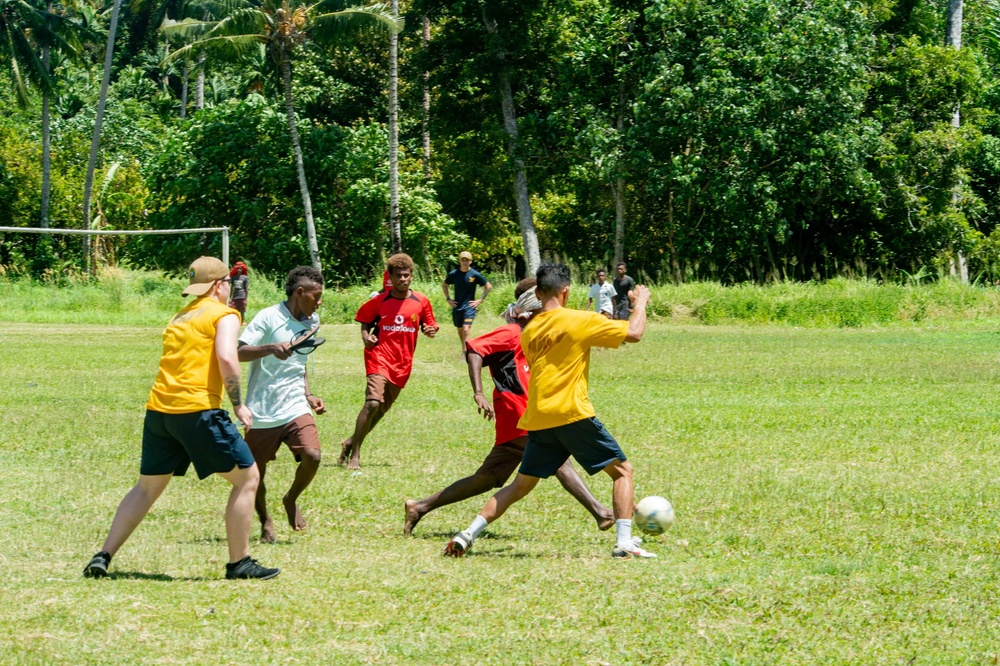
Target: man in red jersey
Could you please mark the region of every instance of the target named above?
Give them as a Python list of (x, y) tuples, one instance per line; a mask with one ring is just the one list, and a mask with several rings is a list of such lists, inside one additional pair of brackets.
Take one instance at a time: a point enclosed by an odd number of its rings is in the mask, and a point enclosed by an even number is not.
[[(517, 322), (504, 325), (489, 333), (467, 341), (467, 361), (477, 409), (486, 419), (496, 421), (496, 443), (476, 472), (419, 501), (406, 500), (404, 534), (409, 535), (423, 516), (437, 508), (479, 495), (493, 488), (501, 488), (521, 463), (528, 432), (519, 428), (517, 424), (527, 405), (527, 388), (529, 381), (529, 369), (521, 348), (520, 337), (524, 327), (541, 305), (532, 286), (515, 302), (512, 313)], [(566, 490), (590, 512), (602, 530), (609, 529), (614, 523), (614, 513), (595, 499), (568, 459), (555, 474)], [(491, 402), (485, 398), (481, 378), (483, 365), (488, 367), (495, 385)]]
[(366, 302), (359, 310), (355, 318), (361, 325), (361, 334), (365, 349), (364, 355), (367, 380), (365, 403), (358, 415), (353, 435), (343, 441), (339, 464), (346, 464), (348, 469), (360, 469), (360, 448), (365, 438), (389, 409), (405, 386), (411, 372), (418, 331), (432, 338), (438, 330), (431, 305), (426, 296), (408, 289), (412, 279), (413, 261), (408, 255), (400, 253), (390, 256), (386, 265), (393, 283), (392, 290), (378, 295)]

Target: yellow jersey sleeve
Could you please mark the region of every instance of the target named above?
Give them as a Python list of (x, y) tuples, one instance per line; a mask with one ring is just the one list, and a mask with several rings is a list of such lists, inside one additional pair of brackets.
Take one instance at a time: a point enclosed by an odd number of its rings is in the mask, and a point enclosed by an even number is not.
[(628, 332), (628, 321), (622, 320), (609, 320), (603, 315), (593, 312), (589, 312), (589, 316), (578, 329), (578, 339), (587, 343), (592, 347), (617, 348), (624, 342)]

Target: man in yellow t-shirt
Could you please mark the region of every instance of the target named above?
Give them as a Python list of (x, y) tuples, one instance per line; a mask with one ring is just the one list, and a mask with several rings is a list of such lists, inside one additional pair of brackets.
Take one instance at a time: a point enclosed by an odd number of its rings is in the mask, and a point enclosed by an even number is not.
[(190, 285), (181, 293), (197, 298), (177, 313), (163, 332), (163, 350), (158, 373), (146, 405), (139, 479), (119, 505), (102, 550), (95, 555), (85, 569), (84, 576), (94, 578), (107, 577), (109, 561), (136, 528), (174, 476), (183, 476), (192, 462), (201, 480), (216, 472), (232, 485), (225, 518), (229, 555), (226, 579), (266, 579), (276, 577), (281, 570), (263, 567), (249, 557), (249, 537), (259, 476), (252, 454), (225, 410), (221, 409), (222, 391), (227, 393), (239, 421), (249, 430), (253, 416), (241, 400), (241, 381), (237, 345), (240, 322), (239, 313), (226, 305), (230, 296), (229, 268), (215, 257), (200, 257), (189, 268)]
[(530, 493), (540, 478), (549, 478), (571, 455), (591, 475), (603, 470), (613, 479), (613, 508), (616, 530), (616, 544), (612, 551), (614, 558), (656, 557), (640, 547), (631, 534), (631, 519), (634, 506), (633, 468), (618, 444), (598, 419), (587, 394), (591, 347), (618, 347), (624, 342), (638, 342), (643, 335), (650, 292), (645, 286), (637, 286), (633, 315), (630, 321), (610, 320), (598, 313), (572, 310), (565, 307), (569, 296), (570, 273), (566, 265), (545, 263), (538, 270), (536, 292), (543, 306), (522, 333), (521, 345), (531, 371), (527, 408), (518, 425), (529, 433), (519, 473), (514, 481), (494, 495), (469, 527), (453, 537), (445, 549), (445, 555), (461, 557), (486, 525), (497, 519), (514, 503)]

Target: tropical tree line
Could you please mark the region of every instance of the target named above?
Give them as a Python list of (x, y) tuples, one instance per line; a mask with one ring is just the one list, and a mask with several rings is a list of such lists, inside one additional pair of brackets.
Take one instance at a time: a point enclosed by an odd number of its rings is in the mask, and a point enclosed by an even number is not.
[[(385, 5), (287, 0), (0, 1), (0, 225), (122, 229), (230, 226), (233, 254), (264, 270), (279, 271), (296, 262), (321, 266), (340, 281), (367, 280), (386, 255), (403, 248), (432, 273), (469, 247), (485, 267), (523, 274), (548, 256), (586, 268), (627, 260), (647, 279), (678, 282), (705, 279), (727, 282), (824, 279), (845, 274), (891, 280), (952, 274), (961, 279), (996, 281), (1000, 273), (1000, 157), (1000, 0), (412, 0)], [(218, 238), (208, 236), (100, 237), (100, 243), (7, 233), (0, 236), (0, 263), (9, 270), (41, 273), (118, 262), (176, 270), (198, 252), (218, 252)]]

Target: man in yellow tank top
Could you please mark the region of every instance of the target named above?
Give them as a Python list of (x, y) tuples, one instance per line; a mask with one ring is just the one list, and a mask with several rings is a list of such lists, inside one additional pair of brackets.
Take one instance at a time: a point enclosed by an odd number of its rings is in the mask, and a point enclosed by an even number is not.
[(445, 548), (445, 555), (458, 557), (464, 554), (485, 526), (498, 518), (514, 503), (530, 493), (540, 479), (552, 476), (571, 455), (592, 475), (603, 470), (613, 479), (613, 510), (615, 518), (616, 542), (611, 555), (616, 558), (656, 557), (640, 547), (631, 534), (631, 521), (634, 505), (633, 469), (619, 445), (597, 418), (588, 395), (590, 353), (591, 347), (618, 347), (624, 342), (638, 342), (643, 335), (650, 292), (645, 286), (637, 286), (633, 315), (630, 321), (611, 320), (598, 313), (565, 308), (569, 295), (570, 273), (566, 265), (544, 264), (538, 269), (536, 293), (543, 306), (521, 333), (521, 346), (531, 371), (527, 407), (518, 425), (529, 433), (519, 472), (512, 483), (495, 494), (468, 528), (455, 535)]
[(240, 422), (248, 429), (252, 424), (251, 411), (242, 403), (240, 368), (237, 352), (237, 338), (240, 326), (239, 313), (226, 305), (230, 295), (229, 269), (219, 259), (202, 256), (189, 267), (190, 284), (181, 294), (197, 298), (177, 313), (163, 332), (163, 351), (158, 372), (146, 406), (139, 480), (121, 501), (102, 549), (94, 556), (83, 572), (86, 577), (106, 577), (111, 559), (136, 528), (174, 476), (183, 476), (192, 462), (200, 480), (217, 473), (232, 485), (225, 518), (229, 555), (226, 579), (274, 578), (281, 570), (263, 567), (249, 557), (249, 537), (259, 474), (250, 450), (221, 404), (224, 389)]

